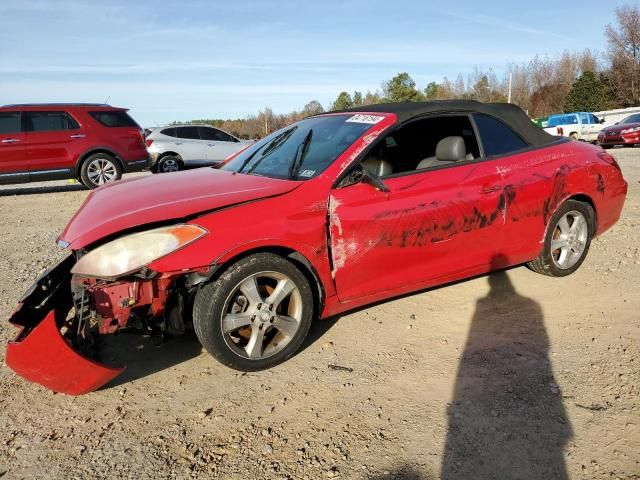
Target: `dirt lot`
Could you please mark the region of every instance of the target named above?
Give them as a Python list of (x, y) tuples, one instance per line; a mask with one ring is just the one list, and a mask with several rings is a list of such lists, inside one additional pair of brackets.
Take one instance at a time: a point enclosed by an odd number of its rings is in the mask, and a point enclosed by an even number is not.
[[(522, 267), (401, 298), (317, 324), (304, 350), (284, 365), (262, 373), (240, 374), (216, 363), (190, 335), (158, 347), (149, 340), (131, 336), (110, 337), (107, 347), (112, 360), (129, 362), (128, 372), (102, 390), (82, 397), (59, 396), (17, 377), (2, 363), (0, 374), (0, 478), (262, 478), (553, 479), (640, 479), (640, 243), (640, 148), (615, 151), (631, 188), (620, 223), (593, 243), (587, 261), (575, 275), (564, 279), (547, 279)], [(6, 317), (30, 282), (60, 255), (53, 241), (88, 193), (78, 186), (61, 183), (0, 188), (0, 318)], [(0, 322), (0, 358), (16, 329)], [(328, 365), (348, 367), (336, 370)]]

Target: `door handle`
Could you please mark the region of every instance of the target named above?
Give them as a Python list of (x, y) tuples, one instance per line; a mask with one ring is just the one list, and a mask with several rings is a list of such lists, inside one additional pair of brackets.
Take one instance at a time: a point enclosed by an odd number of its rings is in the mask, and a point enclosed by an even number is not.
[(19, 140), (21, 139), (13, 138), (2, 139), (2, 143), (7, 144), (17, 143), (21, 141)]
[(488, 194), (496, 192), (500, 190), (501, 190), (501, 186), (497, 185), (483, 185), (481, 189), (480, 188), (480, 193), (484, 194)]
[(84, 138), (87, 136), (84, 134), (74, 134), (70, 136), (71, 139), (75, 139)]

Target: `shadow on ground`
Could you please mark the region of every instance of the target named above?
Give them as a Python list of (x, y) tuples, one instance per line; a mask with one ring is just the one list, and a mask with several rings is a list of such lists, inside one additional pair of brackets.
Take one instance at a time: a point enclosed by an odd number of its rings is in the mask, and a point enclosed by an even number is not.
[(19, 186), (8, 188), (0, 188), (0, 196), (9, 196), (28, 195), (54, 193), (60, 193), (82, 191), (89, 191), (83, 184), (77, 183), (70, 184), (49, 186), (33, 186), (33, 183), (28, 186)]
[[(568, 479), (564, 457), (564, 447), (573, 434), (563, 405), (561, 392), (555, 381), (549, 357), (549, 340), (545, 327), (542, 309), (537, 302), (516, 292), (506, 271), (499, 271), (488, 276), (490, 290), (487, 296), (478, 300), (457, 374), (452, 401), (448, 408), (448, 429), (441, 473), (442, 480), (467, 479)], [(494, 261), (496, 265), (505, 265), (504, 260), (498, 257)]]
[(100, 337), (99, 350), (99, 361), (112, 366), (126, 366), (126, 370), (120, 375), (103, 387), (106, 389), (118, 386), (172, 367), (200, 355), (203, 349), (192, 331), (158, 345), (156, 345), (151, 337), (122, 333), (115, 335), (105, 335)]

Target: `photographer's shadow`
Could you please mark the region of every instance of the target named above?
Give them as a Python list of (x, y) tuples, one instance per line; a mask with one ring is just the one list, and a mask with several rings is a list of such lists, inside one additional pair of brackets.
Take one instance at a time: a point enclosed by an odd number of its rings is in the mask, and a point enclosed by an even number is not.
[[(499, 271), (488, 276), (490, 292), (478, 301), (457, 375), (452, 402), (448, 408), (448, 429), (441, 473), (441, 479), (568, 479), (564, 458), (564, 447), (573, 434), (563, 405), (561, 393), (555, 381), (549, 357), (549, 341), (545, 328), (542, 310), (538, 303), (517, 293), (506, 271)], [(504, 259), (497, 256), (493, 262), (496, 269), (505, 264)]]

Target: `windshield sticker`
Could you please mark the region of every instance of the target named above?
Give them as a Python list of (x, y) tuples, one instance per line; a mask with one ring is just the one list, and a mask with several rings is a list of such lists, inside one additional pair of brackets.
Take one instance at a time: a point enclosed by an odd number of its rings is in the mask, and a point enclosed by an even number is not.
[(383, 120), (385, 117), (381, 116), (371, 115), (358, 114), (353, 116), (346, 120), (346, 122), (359, 123), (372, 124), (376, 124)]
[(313, 177), (316, 172), (317, 171), (313, 170), (305, 169), (307, 170), (303, 170), (297, 175), (300, 177), (306, 177), (308, 178)]

